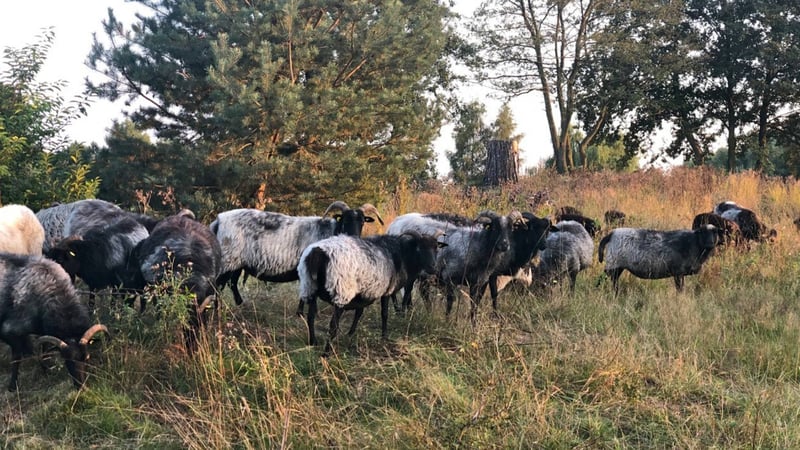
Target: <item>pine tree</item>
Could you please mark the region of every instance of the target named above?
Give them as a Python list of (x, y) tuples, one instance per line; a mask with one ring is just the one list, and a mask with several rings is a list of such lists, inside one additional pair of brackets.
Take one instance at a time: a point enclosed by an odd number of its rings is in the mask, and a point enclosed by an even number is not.
[(492, 132), (484, 123), (483, 118), (486, 112), (485, 106), (481, 102), (473, 101), (461, 107), (458, 114), (458, 120), (454, 128), (453, 135), (456, 150), (445, 152), (452, 168), (451, 177), (456, 183), (473, 186), (482, 184), (486, 167), (486, 152), (485, 143), (490, 139)]
[(218, 207), (259, 205), (290, 212), (318, 210), (335, 198), (355, 203), (365, 200), (373, 201), (381, 190), (392, 190), (401, 179), (423, 176), (432, 157), (431, 144), (443, 119), (444, 91), (450, 71), (446, 57), (454, 35), (443, 23), (450, 11), (433, 0), (398, 2), (357, 0), (345, 2), (280, 0), (272, 2), (181, 0), (139, 0), (154, 12), (126, 28), (111, 12), (104, 28), (109, 45), (96, 41), (88, 63), (109, 80), (88, 85), (96, 94), (109, 99), (124, 97), (138, 104), (130, 119), (141, 129), (153, 129), (158, 139), (169, 139), (189, 155), (195, 175), (192, 186), (179, 188), (191, 197), (213, 198)]

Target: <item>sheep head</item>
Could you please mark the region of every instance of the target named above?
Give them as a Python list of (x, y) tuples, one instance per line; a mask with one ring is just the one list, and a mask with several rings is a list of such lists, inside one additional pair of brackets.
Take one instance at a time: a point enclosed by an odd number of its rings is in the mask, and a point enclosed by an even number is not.
[(79, 340), (72, 339), (62, 340), (54, 336), (47, 335), (39, 337), (36, 342), (37, 348), (45, 344), (51, 345), (56, 348), (59, 352), (71, 377), (76, 388), (80, 388), (85, 383), (86, 375), (86, 365), (90, 357), (88, 348), (94, 337), (97, 333), (101, 332), (109, 334), (107, 327), (101, 324), (95, 324), (85, 331)]

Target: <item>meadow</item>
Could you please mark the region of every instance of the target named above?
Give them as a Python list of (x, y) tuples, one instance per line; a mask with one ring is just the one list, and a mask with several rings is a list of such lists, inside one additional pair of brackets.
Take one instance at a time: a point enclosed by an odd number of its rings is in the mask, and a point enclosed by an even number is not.
[[(266, 284), (250, 278), (242, 292), (246, 303), (236, 307), (227, 289), (196, 355), (188, 356), (181, 346), (181, 298), (168, 299), (140, 314), (110, 295), (96, 299), (96, 313), (115, 336), (93, 343), (91, 374), (84, 389), (74, 390), (61, 364), (45, 373), (32, 358), (22, 364), (19, 392), (1, 392), (2, 444), (14, 448), (377, 448), (687, 448), (800, 448), (800, 254), (800, 234), (792, 221), (800, 214), (800, 183), (745, 173), (728, 175), (704, 169), (677, 168), (667, 173), (655, 170), (624, 174), (605, 172), (562, 176), (543, 171), (499, 190), (466, 190), (456, 187), (403, 188), (374, 202), (388, 225), (395, 216), (410, 211), (447, 211), (471, 216), (486, 208), (505, 213), (513, 208), (529, 210), (528, 197), (546, 189), (550, 201), (535, 206), (534, 213), (545, 216), (568, 204), (599, 220), (611, 208), (627, 212), (629, 226), (663, 229), (689, 228), (695, 214), (708, 211), (718, 202), (730, 199), (757, 212), (766, 224), (779, 232), (776, 242), (754, 245), (748, 250), (722, 249), (708, 261), (699, 275), (687, 277), (685, 290), (678, 294), (671, 280), (639, 280), (626, 273), (615, 296), (599, 262), (579, 275), (575, 292), (556, 290), (549, 296), (534, 296), (518, 285), (501, 292), (498, 316), (485, 297), (475, 326), (468, 320), (469, 300), (462, 298), (451, 317), (446, 317), (441, 297), (428, 304), (415, 299), (415, 309), (404, 315), (390, 314), (388, 342), (380, 338), (379, 306), (368, 307), (355, 337), (340, 335), (330, 358), (320, 358), (321, 346), (307, 347), (305, 323), (296, 316), (297, 284)], [(4, 387), (10, 368), (8, 348), (1, 346), (0, 377)], [(330, 308), (322, 302), (317, 333), (326, 337)], [(385, 228), (368, 223), (365, 233), (381, 233)], [(348, 327), (352, 313), (345, 313), (342, 327)]]

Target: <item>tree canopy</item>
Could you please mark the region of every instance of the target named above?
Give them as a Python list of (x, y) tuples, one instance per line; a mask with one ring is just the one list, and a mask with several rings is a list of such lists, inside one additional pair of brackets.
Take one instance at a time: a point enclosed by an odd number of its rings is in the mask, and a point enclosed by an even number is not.
[(90, 66), (105, 76), (102, 81), (88, 81), (90, 91), (107, 99), (125, 98), (131, 106), (130, 119), (139, 130), (152, 130), (158, 141), (154, 152), (184, 152), (177, 170), (192, 173), (174, 187), (177, 195), (188, 202), (211, 198), (218, 206), (266, 206), (291, 211), (317, 210), (335, 198), (353, 202), (372, 201), (379, 192), (393, 189), (402, 179), (427, 178), (432, 158), (432, 143), (443, 121), (451, 76), (448, 56), (458, 40), (445, 23), (450, 10), (433, 0), (328, 2), (319, 0), (255, 2), (248, 1), (208, 2), (204, 0), (140, 0), (152, 13), (137, 16), (135, 24), (121, 24), (111, 9), (104, 24), (105, 36), (96, 39), (88, 61)]

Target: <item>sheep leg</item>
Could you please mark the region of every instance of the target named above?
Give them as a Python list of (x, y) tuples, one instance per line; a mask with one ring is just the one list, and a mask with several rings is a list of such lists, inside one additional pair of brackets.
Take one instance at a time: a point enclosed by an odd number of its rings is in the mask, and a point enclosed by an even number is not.
[(316, 345), (315, 330), (314, 323), (317, 311), (317, 307), (316, 298), (310, 298), (305, 300), (301, 300), (298, 308), (298, 312), (302, 317), (302, 312), (303, 304), (306, 303), (308, 304), (308, 309), (307, 322), (309, 341), (308, 340), (309, 345)]
[(323, 356), (328, 356), (332, 350), (332, 343), (335, 339), (338, 333), (339, 322), (342, 314), (343, 313), (343, 309), (337, 306), (334, 306), (329, 328), (329, 338), (327, 343), (323, 352)]
[(351, 336), (355, 333), (357, 325), (364, 312), (364, 308), (358, 308), (355, 310), (354, 317), (353, 322), (352, 322), (350, 330), (348, 331), (348, 335)]
[(239, 291), (238, 287), (239, 279), (242, 273), (241, 269), (231, 272), (229, 283), (234, 296), (234, 299), (237, 306), (243, 303), (243, 299)]
[(618, 294), (619, 290), (618, 281), (624, 269), (618, 268), (617, 269), (607, 270), (606, 273), (611, 279), (615, 295)]
[(489, 285), (490, 293), (492, 300), (493, 310), (496, 312), (498, 308), (497, 305), (498, 292), (497, 283), (497, 276), (491, 276), (489, 280)]
[(446, 316), (449, 316), (451, 312), (453, 303), (454, 303), (455, 297), (454, 287), (450, 284), (449, 283), (446, 289)]
[(476, 320), (477, 310), (481, 300), (486, 288), (486, 284), (479, 286), (470, 286), (470, 297), (471, 301), (470, 318), (474, 326)]
[(684, 276), (682, 275), (675, 275), (674, 278), (675, 285), (678, 292), (682, 292), (684, 287)]
[(16, 342), (11, 346), (11, 354), (12, 358), (11, 369), (11, 375), (8, 387), (8, 391), (14, 392), (18, 389), (18, 381), (19, 368), (22, 359), (26, 352), (24, 343)]
[(571, 271), (569, 272), (570, 282), (570, 292), (574, 294), (576, 284), (577, 276), (578, 272), (576, 271)]
[(404, 287), (403, 298), (403, 302), (402, 307), (404, 311), (410, 310), (412, 306), (412, 292), (415, 279), (410, 279), (406, 281)]
[(384, 295), (381, 299), (381, 325), (382, 337), (385, 341), (388, 337), (388, 332), (387, 328), (388, 318), (388, 309), (389, 311), (388, 297)]

